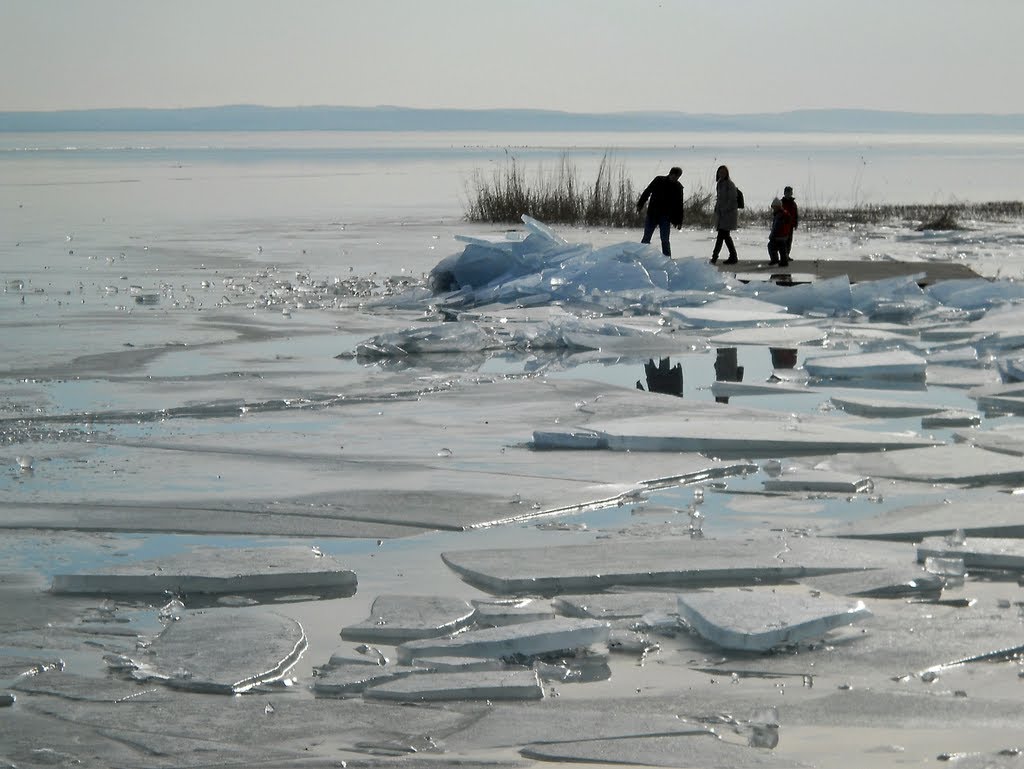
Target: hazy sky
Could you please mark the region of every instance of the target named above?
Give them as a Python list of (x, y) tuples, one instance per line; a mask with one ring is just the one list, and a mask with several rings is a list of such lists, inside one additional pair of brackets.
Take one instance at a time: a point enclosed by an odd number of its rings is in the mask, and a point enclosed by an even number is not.
[(1024, 0), (535, 0), (0, 0), (0, 110), (44, 110), (107, 107), (179, 107), (245, 103), (277, 106), (330, 105), (484, 108), (505, 107), (591, 112), (663, 110), (703, 113), (773, 112), (804, 108), (852, 107), (910, 111), (1024, 113)]

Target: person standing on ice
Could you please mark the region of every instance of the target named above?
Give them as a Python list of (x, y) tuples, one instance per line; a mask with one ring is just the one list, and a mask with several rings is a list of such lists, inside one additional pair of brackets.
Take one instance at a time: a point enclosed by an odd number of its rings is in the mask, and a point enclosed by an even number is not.
[(786, 185), (781, 202), (783, 209), (789, 214), (791, 221), (791, 230), (788, 238), (781, 253), (785, 263), (789, 262), (793, 236), (792, 230), (798, 228), (799, 216), (799, 211), (793, 195), (793, 188)]
[(672, 225), (680, 230), (683, 222), (683, 210), (684, 190), (679, 180), (682, 174), (682, 168), (672, 167), (667, 176), (656, 176), (645, 189), (636, 203), (638, 213), (649, 201), (641, 243), (650, 244), (655, 227), (660, 230), (662, 251), (665, 256), (671, 256), (670, 240), (670, 229)]
[(771, 203), (772, 220), (768, 243), (768, 251), (771, 264), (776, 265), (787, 266), (789, 262), (787, 251), (787, 245), (791, 242), (793, 226), (793, 218), (785, 208), (783, 202), (776, 198)]
[(729, 254), (726, 264), (734, 264), (738, 262), (737, 251), (730, 234), (738, 225), (738, 213), (739, 203), (737, 187), (730, 178), (729, 169), (724, 165), (720, 165), (716, 173), (716, 199), (712, 221), (714, 227), (717, 231), (717, 237), (711, 259), (711, 264), (716, 264), (723, 244), (727, 247)]

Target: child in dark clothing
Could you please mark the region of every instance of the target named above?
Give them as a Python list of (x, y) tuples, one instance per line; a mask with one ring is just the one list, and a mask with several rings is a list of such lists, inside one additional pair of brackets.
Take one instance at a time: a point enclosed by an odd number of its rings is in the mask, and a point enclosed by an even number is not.
[(775, 197), (771, 204), (773, 217), (768, 242), (768, 251), (771, 265), (786, 266), (790, 263), (786, 247), (792, 235), (793, 229), (793, 218), (785, 209), (779, 199)]

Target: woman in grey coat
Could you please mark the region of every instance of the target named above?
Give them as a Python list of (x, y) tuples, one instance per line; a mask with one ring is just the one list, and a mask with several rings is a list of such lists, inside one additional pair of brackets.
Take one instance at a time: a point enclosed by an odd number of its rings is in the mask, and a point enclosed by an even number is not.
[(728, 250), (729, 256), (724, 264), (734, 264), (738, 262), (737, 252), (729, 231), (737, 228), (738, 222), (738, 201), (736, 185), (731, 181), (727, 166), (721, 165), (716, 172), (717, 193), (713, 216), (713, 226), (717, 231), (717, 237), (711, 259), (712, 264), (716, 264), (723, 242)]

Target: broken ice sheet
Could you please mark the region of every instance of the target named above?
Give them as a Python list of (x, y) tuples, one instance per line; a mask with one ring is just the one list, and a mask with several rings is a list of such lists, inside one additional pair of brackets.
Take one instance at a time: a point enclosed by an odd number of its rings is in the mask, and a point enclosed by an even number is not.
[(1016, 539), (971, 536), (963, 542), (955, 542), (946, 537), (929, 537), (920, 542), (917, 548), (918, 560), (924, 563), (928, 558), (961, 559), (966, 569), (984, 569), (1024, 571), (1024, 541)]
[(770, 412), (737, 409), (704, 403), (703, 408), (682, 406), (678, 416), (657, 415), (589, 422), (585, 428), (543, 429), (533, 430), (533, 447), (539, 449), (600, 449), (623, 452), (698, 452), (720, 458), (744, 458), (828, 454), (838, 451), (857, 452), (881, 452), (894, 449), (907, 449), (939, 445), (938, 441), (918, 436), (873, 431), (806, 416), (796, 417)]
[(531, 622), (555, 618), (555, 614), (550, 602), (545, 600), (525, 598), (513, 599), (474, 599), (472, 603), (476, 609), (473, 620), (478, 627), (496, 627), (525, 622)]
[(925, 379), (927, 364), (926, 359), (912, 353), (900, 350), (884, 352), (821, 356), (805, 360), (804, 367), (809, 375), (822, 379), (833, 379), (846, 380), (851, 379), (889, 381), (921, 381)]
[(355, 573), (340, 566), (331, 556), (318, 556), (308, 547), (288, 546), (277, 548), (224, 548), (196, 547), (185, 553), (153, 560), (132, 562), (87, 573), (55, 574), (51, 589), (53, 593), (131, 595), (258, 593), (303, 590), (322, 590), (334, 595), (351, 595), (355, 593), (357, 581)]
[(282, 679), (296, 663), (308, 644), (302, 627), (295, 620), (270, 612), (228, 609), (183, 612), (177, 622), (172, 622), (143, 650), (132, 656), (136, 669), (132, 676), (140, 680), (154, 680), (175, 688), (191, 691), (222, 694), (244, 693), (261, 684)]
[(359, 344), (354, 352), (357, 358), (376, 359), (435, 353), (450, 353), (473, 352), (502, 347), (501, 343), (490, 335), (476, 323), (468, 322), (448, 322), (419, 327), (413, 327), (378, 335)]
[(360, 623), (342, 628), (341, 637), (346, 640), (372, 643), (395, 644), (414, 639), (436, 637), (456, 632), (471, 623), (475, 608), (464, 600), (450, 597), (419, 595), (382, 595), (375, 599), (370, 610), (370, 616)]
[(821, 575), (800, 579), (801, 583), (830, 594), (868, 598), (901, 598), (905, 597), (938, 598), (946, 584), (944, 579), (929, 569), (910, 566), (895, 566), (890, 568), (867, 569), (830, 575)]
[(419, 702), (465, 700), (535, 700), (543, 698), (543, 690), (536, 671), (518, 669), (489, 671), (422, 673), (398, 679), (367, 689), (364, 693), (365, 699), (407, 702)]
[(464, 656), (494, 658), (527, 657), (535, 655), (574, 650), (607, 641), (610, 629), (607, 623), (595, 620), (556, 618), (487, 629), (468, 631), (447, 639), (428, 639), (408, 642), (396, 647), (399, 662), (410, 663), (422, 657), (449, 656)]
[(723, 648), (747, 651), (763, 651), (820, 639), (831, 629), (859, 621), (871, 615), (862, 601), (850, 601), (799, 586), (747, 588), (718, 588), (701, 592), (683, 593), (678, 596), (679, 618), (705, 639)]
[(874, 487), (871, 479), (863, 476), (821, 471), (808, 471), (806, 472), (788, 472), (776, 478), (765, 479), (762, 484), (766, 491), (785, 492), (822, 492), (845, 493), (860, 493), (869, 491)]
[(820, 462), (819, 467), (863, 474), (873, 477), (877, 485), (879, 478), (910, 480), (931, 483), (946, 483), (970, 486), (1000, 486), (1024, 483), (1024, 469), (1019, 458), (962, 444), (912, 448), (905, 451), (889, 452), (875, 457), (862, 453), (838, 453)]

